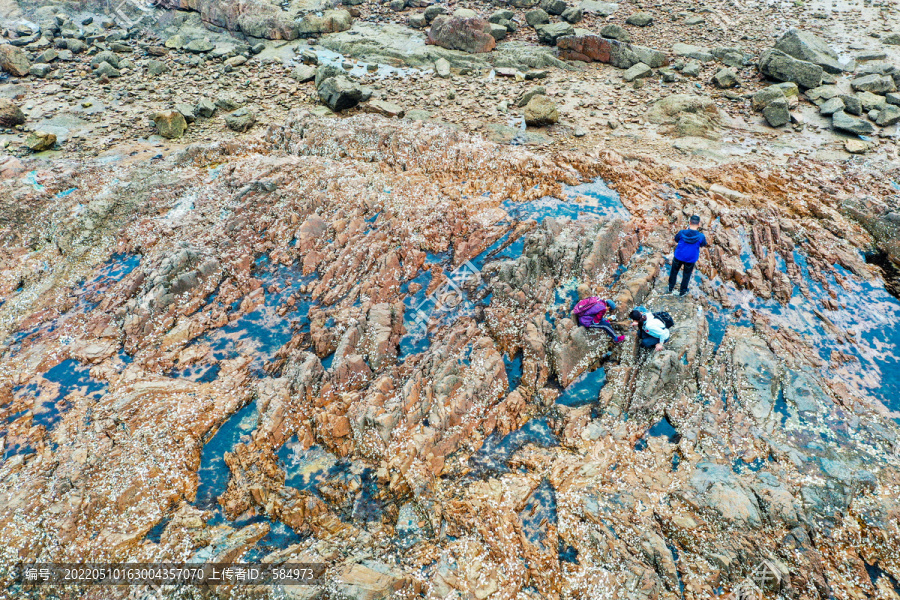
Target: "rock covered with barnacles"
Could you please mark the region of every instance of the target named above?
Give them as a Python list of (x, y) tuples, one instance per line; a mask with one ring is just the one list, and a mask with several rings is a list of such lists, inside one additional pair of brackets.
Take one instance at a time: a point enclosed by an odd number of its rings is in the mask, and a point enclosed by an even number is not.
[[(858, 251), (878, 236), (854, 221), (839, 190), (824, 195), (801, 165), (764, 171), (752, 166), (689, 170), (631, 163), (612, 153), (547, 158), (431, 124), (368, 116), (326, 121), (298, 113), (251, 141), (192, 146), (157, 166), (91, 162), (33, 173), (34, 180), (3, 180), (4, 246), (0, 252), (1, 408), (7, 423), (0, 474), (0, 538), (8, 555), (35, 561), (265, 560), (325, 562), (329, 573), (316, 593), (354, 597), (584, 597), (703, 598), (719, 588), (735, 589), (754, 571), (764, 572), (771, 592), (794, 598), (875, 596), (867, 565), (898, 578), (897, 429), (853, 349), (866, 341), (840, 289), (867, 289), (886, 311), (893, 306)], [(685, 215), (701, 214), (710, 244), (701, 254), (695, 295), (665, 296), (668, 254)], [(676, 324), (662, 352), (638, 350), (626, 314), (637, 304), (670, 313)], [(569, 310), (589, 293), (616, 300), (613, 323), (627, 342), (576, 326)]]

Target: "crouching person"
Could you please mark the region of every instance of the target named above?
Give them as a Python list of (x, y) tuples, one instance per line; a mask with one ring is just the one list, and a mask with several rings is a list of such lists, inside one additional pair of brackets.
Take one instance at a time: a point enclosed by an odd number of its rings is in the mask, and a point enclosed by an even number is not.
[[(642, 347), (647, 348), (654, 348), (658, 351), (663, 350), (663, 345), (668, 339), (670, 335), (670, 325), (665, 320), (671, 321), (671, 317), (666, 313), (655, 314), (642, 307), (637, 307), (628, 314), (632, 321), (632, 326), (637, 328), (637, 334), (638, 340)], [(669, 319), (664, 319), (661, 315), (665, 315)]]
[(601, 329), (611, 337), (615, 343), (620, 343), (625, 340), (625, 335), (617, 335), (611, 323), (606, 317), (607, 313), (615, 310), (616, 306), (612, 300), (604, 300), (598, 297), (589, 297), (578, 302), (572, 311), (573, 315), (581, 326), (592, 329)]

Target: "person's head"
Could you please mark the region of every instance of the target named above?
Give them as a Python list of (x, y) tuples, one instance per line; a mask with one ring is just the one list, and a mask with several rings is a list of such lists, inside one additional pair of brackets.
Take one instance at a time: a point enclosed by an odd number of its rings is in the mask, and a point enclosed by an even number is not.
[(692, 215), (689, 220), (690, 226), (693, 230), (699, 228), (700, 222), (700, 217), (697, 215)]
[(632, 321), (639, 323), (643, 322), (645, 318), (643, 312), (638, 309), (634, 309), (628, 314)]

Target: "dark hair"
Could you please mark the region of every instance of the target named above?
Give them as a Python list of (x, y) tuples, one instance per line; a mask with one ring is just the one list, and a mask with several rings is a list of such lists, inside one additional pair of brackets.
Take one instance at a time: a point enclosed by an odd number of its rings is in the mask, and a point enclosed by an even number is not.
[(644, 316), (639, 310), (635, 309), (629, 313), (629, 317), (634, 321), (638, 321), (639, 322), (643, 320)]
[(690, 218), (690, 224), (700, 224), (700, 217), (697, 215), (692, 215)]

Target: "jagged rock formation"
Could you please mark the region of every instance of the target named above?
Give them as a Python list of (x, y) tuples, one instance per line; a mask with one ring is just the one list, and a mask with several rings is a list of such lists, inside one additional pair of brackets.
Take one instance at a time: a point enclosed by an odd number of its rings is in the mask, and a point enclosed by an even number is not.
[[(6, 422), (0, 478), (0, 534), (5, 556), (33, 560), (232, 560), (261, 543), (266, 561), (307, 560), (329, 564), (327, 583), (309, 593), (332, 597), (561, 597), (700, 598), (738, 587), (751, 572), (765, 572), (769, 592), (792, 598), (889, 596), (887, 574), (872, 582), (866, 564), (897, 578), (897, 427), (852, 349), (866, 340), (842, 321), (852, 309), (841, 289), (878, 284), (857, 249), (871, 247), (873, 236), (854, 220), (875, 211), (858, 198), (858, 188), (885, 203), (893, 192), (885, 183), (809, 161), (780, 168), (734, 165), (712, 169), (676, 169), (611, 153), (541, 156), (427, 123), (361, 116), (338, 120), (299, 114), (247, 141), (193, 145), (158, 164), (86, 162), (2, 180), (0, 411)], [(580, 292), (615, 298), (619, 320), (638, 303), (671, 313), (677, 323), (663, 352), (649, 352), (575, 326), (568, 312)], [(673, 231), (692, 212), (702, 215), (712, 246), (701, 255), (699, 293), (683, 298), (661, 295)], [(821, 337), (802, 336), (777, 318), (797, 304), (813, 306), (838, 349), (823, 359)], [(624, 206), (609, 214), (591, 208), (597, 193), (577, 186), (600, 177), (614, 187)], [(0, 570), (5, 587), (21, 591), (10, 570)], [(264, 545), (282, 530), (289, 543)]]

